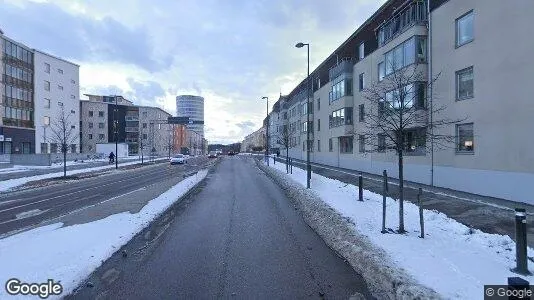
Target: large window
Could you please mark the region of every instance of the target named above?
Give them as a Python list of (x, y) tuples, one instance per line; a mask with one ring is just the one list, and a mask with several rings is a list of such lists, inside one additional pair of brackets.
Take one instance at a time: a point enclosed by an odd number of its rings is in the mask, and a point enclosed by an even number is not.
[(351, 136), (346, 136), (342, 137), (339, 137), (339, 141), (340, 153), (352, 153), (353, 151), (353, 137)]
[(474, 85), (473, 67), (470, 67), (456, 72), (456, 99), (461, 100), (471, 98), (474, 96)]
[(48, 116), (44, 116), (43, 119), (43, 124), (46, 125), (50, 125), (50, 117)]
[[(389, 75), (395, 71), (412, 64), (417, 63), (426, 62), (426, 37), (422, 36), (414, 36), (404, 42), (385, 54), (385, 75)], [(380, 63), (379, 65), (379, 80), (385, 77), (380, 75)]]
[(384, 98), (391, 108), (398, 109), (404, 108), (405, 109), (409, 109), (415, 106), (416, 109), (425, 109), (426, 91), (425, 84), (421, 82), (407, 85), (401, 90), (396, 89), (386, 93)]
[(360, 153), (364, 153), (365, 151), (365, 137), (364, 135), (360, 135), (358, 136), (359, 140), (359, 151)]
[(44, 63), (45, 71), (45, 73), (50, 73), (50, 64), (46, 63)]
[(472, 153), (474, 150), (474, 134), (473, 123), (469, 123), (465, 124), (460, 124), (456, 125), (457, 147), (457, 152), (461, 152)]
[(344, 96), (351, 95), (352, 95), (352, 78), (345, 78), (345, 75), (341, 75), (336, 78), (333, 82), (332, 89), (329, 94), (329, 103), (330, 103), (339, 99)]
[(363, 43), (362, 42), (359, 46), (358, 52), (359, 54), (359, 60), (362, 60), (364, 58), (365, 54), (365, 44)]
[(320, 98), (315, 101), (317, 102), (316, 109), (318, 111), (320, 111)]
[(359, 75), (359, 90), (362, 91), (365, 87), (365, 75), (366, 74), (362, 73), (360, 74)]
[(384, 134), (378, 134), (377, 136), (378, 142), (378, 146), (377, 148), (378, 152), (385, 152), (386, 148), (386, 135)]
[(45, 91), (50, 91), (50, 82), (48, 81), (44, 81), (44, 87)]
[(329, 127), (331, 128), (340, 126), (345, 125), (351, 125), (353, 124), (352, 113), (353, 113), (352, 108), (343, 108), (338, 110), (334, 111), (330, 114), (329, 123)]
[(382, 81), (385, 76), (385, 64), (384, 62), (380, 62), (378, 65), (378, 80), (381, 81)]
[(470, 42), (474, 39), (473, 22), (473, 11), (469, 12), (456, 20), (456, 46), (458, 47)]
[(415, 129), (406, 130), (403, 138), (404, 144), (404, 151), (408, 154), (413, 155), (424, 154), (426, 145), (426, 128), (413, 128)]

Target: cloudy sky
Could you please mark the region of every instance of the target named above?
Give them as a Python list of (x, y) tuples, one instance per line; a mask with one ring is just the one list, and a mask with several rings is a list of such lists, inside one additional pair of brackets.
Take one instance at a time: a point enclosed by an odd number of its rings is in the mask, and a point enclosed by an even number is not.
[(311, 70), (318, 65), (386, 0), (124, 0), (0, 0), (0, 27), (6, 35), (29, 46), (72, 61), (81, 65), (80, 74), (81, 93), (122, 94), (136, 104), (158, 106), (175, 115), (175, 96), (182, 94), (199, 94), (205, 98), (205, 120), (206, 136), (211, 143), (227, 143), (239, 141), (246, 135), (260, 127), (265, 114), (265, 103), (260, 100), (263, 95), (275, 101), (280, 92), (287, 94), (306, 76), (306, 50), (294, 48), (296, 41), (311, 43)]

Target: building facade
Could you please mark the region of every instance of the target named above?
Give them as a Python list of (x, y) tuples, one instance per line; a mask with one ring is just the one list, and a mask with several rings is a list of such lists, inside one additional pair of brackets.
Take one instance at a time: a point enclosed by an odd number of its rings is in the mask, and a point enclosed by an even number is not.
[(101, 143), (128, 143), (129, 155), (141, 155), (141, 149), (143, 154), (147, 156), (151, 155), (162, 156), (169, 154), (169, 149), (172, 149), (172, 131), (170, 125), (167, 124), (167, 120), (171, 115), (160, 108), (144, 106), (136, 106), (130, 101), (120, 96), (111, 96), (91, 95), (85, 94), (89, 99), (80, 101), (80, 112), (81, 116), (80, 127), (80, 139), (83, 153), (96, 153), (96, 144)]
[(2, 98), (0, 113), (0, 154), (26, 154), (35, 153), (34, 94), (34, 87), (33, 83), (34, 73), (34, 66), (33, 51), (26, 46), (11, 39), (0, 33), (1, 58), (0, 67), (2, 74), (1, 90)]
[(79, 129), (80, 112), (79, 89), (79, 66), (65, 60), (50, 55), (37, 50), (34, 50), (34, 75), (35, 89), (34, 93), (35, 113), (35, 153), (57, 153), (61, 151), (57, 140), (52, 131), (60, 120), (63, 113), (68, 126), (72, 131), (72, 136), (68, 142), (69, 146), (67, 150), (70, 154), (80, 152)]
[(250, 134), (245, 137), (241, 144), (241, 148), (240, 151), (243, 152), (248, 152), (255, 151), (255, 149), (260, 149), (260, 147), (263, 151), (265, 149), (266, 141), (266, 129), (265, 127), (261, 127), (261, 128)]
[[(534, 1), (511, 1), (440, 0), (420, 1), (389, 0), (381, 7), (337, 49), (310, 74), (311, 86), (308, 103), (307, 81), (303, 81), (289, 94), (280, 98), (271, 112), (271, 120), (275, 122), (273, 134), (290, 133), (289, 156), (305, 160), (307, 149), (307, 131), (310, 130), (310, 142), (311, 161), (328, 165), (337, 166), (378, 174), (385, 170), (393, 177), (398, 177), (397, 154), (392, 151), (371, 151), (363, 132), (371, 111), (379, 111), (381, 106), (370, 101), (367, 92), (385, 86), (398, 72), (414, 72), (418, 81), (406, 86), (416, 99), (410, 105), (420, 117), (404, 138), (405, 145), (404, 174), (406, 180), (522, 202), (533, 202), (528, 198), (534, 191), (531, 183), (534, 179), (534, 140), (523, 138), (534, 125), (532, 117), (534, 107), (530, 102), (528, 86), (533, 71), (528, 56), (534, 49), (534, 40), (512, 43), (518, 36), (528, 36), (527, 32), (534, 24), (528, 12), (534, 11)], [(430, 134), (454, 137), (445, 147), (440, 147), (429, 138)], [(380, 95), (383, 102), (395, 108), (393, 101), (395, 94), (385, 89)], [(460, 120), (455, 123), (436, 127), (436, 119)], [(377, 134), (375, 139), (380, 147), (382, 137)], [(514, 44), (513, 50), (506, 52), (504, 47)], [(312, 121), (306, 122), (308, 110)], [(276, 147), (285, 148), (279, 142)]]
[[(178, 117), (189, 117), (193, 121), (199, 121), (204, 122), (204, 98), (199, 96), (187, 95), (181, 95), (176, 97), (176, 111)], [(204, 124), (189, 124), (188, 128), (198, 133), (202, 136), (204, 136)]]

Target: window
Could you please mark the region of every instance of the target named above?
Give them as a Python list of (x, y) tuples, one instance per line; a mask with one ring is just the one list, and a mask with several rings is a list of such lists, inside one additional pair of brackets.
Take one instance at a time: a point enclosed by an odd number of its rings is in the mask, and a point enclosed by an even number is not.
[(364, 135), (360, 135), (358, 136), (359, 140), (359, 151), (360, 153), (364, 153), (365, 151), (365, 137)]
[(351, 136), (349, 137), (345, 136), (343, 137), (339, 137), (340, 153), (352, 153), (353, 151), (353, 137)]
[(43, 119), (43, 124), (46, 125), (50, 125), (50, 117), (48, 116), (44, 116)]
[(457, 147), (457, 152), (465, 152), (472, 153), (474, 150), (474, 134), (473, 123), (470, 123), (466, 124), (460, 124), (456, 125)]
[(76, 153), (76, 144), (72, 144), (71, 143), (70, 148), (71, 153)]
[(51, 143), (50, 146), (50, 152), (53, 153), (57, 153), (58, 151), (58, 147), (57, 143)]
[(364, 57), (365, 53), (364, 49), (365, 51), (365, 44), (363, 43), (362, 42), (359, 46), (359, 58), (361, 61)]
[(74, 99), (77, 98), (73, 95), (70, 96), (71, 99)]
[(76, 84), (76, 81), (75, 80), (71, 80), (71, 84)]
[(94, 114), (93, 111), (89, 111), (88, 113), (89, 117), (93, 117)]
[(75, 125), (71, 125), (71, 128), (74, 129), (77, 127)]
[(419, 154), (423, 155), (425, 154), (426, 140), (426, 128), (417, 128), (413, 129), (405, 130), (403, 139), (404, 143), (404, 150), (407, 155), (415, 155)]
[(59, 74), (63, 74), (63, 70), (61, 69), (57, 69), (57, 70)]
[(317, 104), (316, 107), (318, 112), (319, 110), (320, 112), (320, 99), (318, 99), (316, 100)]
[(471, 11), (456, 20), (456, 47), (461, 46), (470, 42), (474, 39), (473, 24), (473, 11)]
[(44, 87), (45, 91), (50, 91), (50, 82), (48, 81), (44, 81)]
[(143, 123), (142, 126), (142, 128), (147, 128), (147, 123)]
[(158, 124), (158, 129), (161, 130), (161, 124)]
[(320, 126), (321, 122), (320, 124), (320, 119), (317, 119), (317, 131), (320, 131)]
[(50, 108), (50, 99), (46, 99), (45, 97), (44, 102), (44, 107), (46, 108)]
[(88, 125), (89, 128), (93, 128), (93, 122), (89, 122)]
[(303, 140), (302, 145), (302, 151), (305, 151), (305, 143)]
[(75, 114), (75, 110), (73, 110), (69, 111), (73, 114)]
[(88, 134), (88, 139), (93, 139), (93, 134)]
[(99, 128), (102, 129), (104, 128), (104, 123), (100, 122), (99, 124)]
[(63, 102), (59, 101), (58, 104), (58, 106), (63, 106)]
[(456, 72), (456, 90), (457, 88), (456, 97), (457, 100), (461, 100), (471, 98), (473, 98), (474, 94), (474, 85), (473, 78), (474, 80), (473, 71), (473, 67), (470, 67)]
[(90, 144), (88, 147), (89, 152), (90, 151), (92, 150), (92, 146)]
[(59, 85), (58, 84), (58, 89), (61, 90), (63, 90), (63, 86)]
[(45, 73), (50, 73), (50, 64), (46, 63), (44, 63), (45, 71)]
[(98, 114), (99, 117), (104, 117), (104, 111), (99, 111)]
[(48, 153), (48, 144), (46, 143), (41, 143), (41, 153)]
[(331, 137), (329, 140), (329, 152), (333, 152), (333, 140)]
[(320, 152), (321, 152), (320, 141), (321, 140), (317, 140), (317, 151)]
[(142, 112), (142, 116), (145, 117), (147, 117), (147, 112)]
[(360, 73), (362, 74), (359, 74), (359, 90), (362, 91), (365, 87), (365, 77), (364, 73)]
[(330, 128), (345, 125), (352, 125), (353, 120), (352, 119), (352, 108), (343, 108), (332, 112), (329, 117), (329, 126)]
[(358, 106), (359, 110), (359, 122), (363, 122), (364, 120), (364, 104), (361, 104)]
[(351, 95), (352, 95), (352, 79), (351, 77), (345, 78), (346, 75), (342, 74), (335, 79), (334, 78), (332, 88), (329, 94), (329, 103), (333, 103), (332, 102), (337, 100), (344, 96)]
[(147, 139), (147, 134), (143, 134), (142, 137), (143, 139)]
[(382, 62), (378, 64), (378, 80), (381, 81), (382, 81), (385, 76), (385, 71), (384, 62)]
[(99, 134), (99, 140), (104, 140), (105, 136), (104, 134)]
[(378, 134), (377, 138), (378, 140), (378, 152), (385, 152), (386, 148), (386, 138), (385, 134)]
[[(409, 109), (415, 106), (416, 109), (424, 109), (426, 104), (425, 105), (426, 95), (426, 88), (425, 83), (419, 82), (418, 83), (410, 84), (403, 87), (399, 92), (399, 89), (395, 89), (386, 93), (385, 96), (385, 101), (389, 104), (388, 107), (395, 109)], [(380, 114), (380, 110), (384, 108), (383, 107), (378, 109)]]
[[(418, 62), (422, 62), (426, 61), (426, 37), (416, 36), (412, 37), (385, 54), (385, 75), (388, 75), (395, 71), (412, 64), (416, 62), (416, 51), (417, 55)], [(381, 76), (381, 67), (379, 63), (379, 80), (382, 80), (384, 76)]]

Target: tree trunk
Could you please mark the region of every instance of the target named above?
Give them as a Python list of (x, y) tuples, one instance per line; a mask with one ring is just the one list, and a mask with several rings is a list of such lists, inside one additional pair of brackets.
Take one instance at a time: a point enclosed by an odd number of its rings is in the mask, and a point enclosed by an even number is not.
[(402, 150), (398, 152), (398, 157), (399, 179), (399, 225), (398, 232), (400, 233), (404, 233), (406, 232), (404, 226), (404, 213), (403, 209), (404, 193), (403, 171), (403, 152)]
[(63, 149), (64, 147), (63, 151), (64, 149), (63, 154), (63, 161), (64, 177), (66, 177), (66, 150), (64, 146)]

